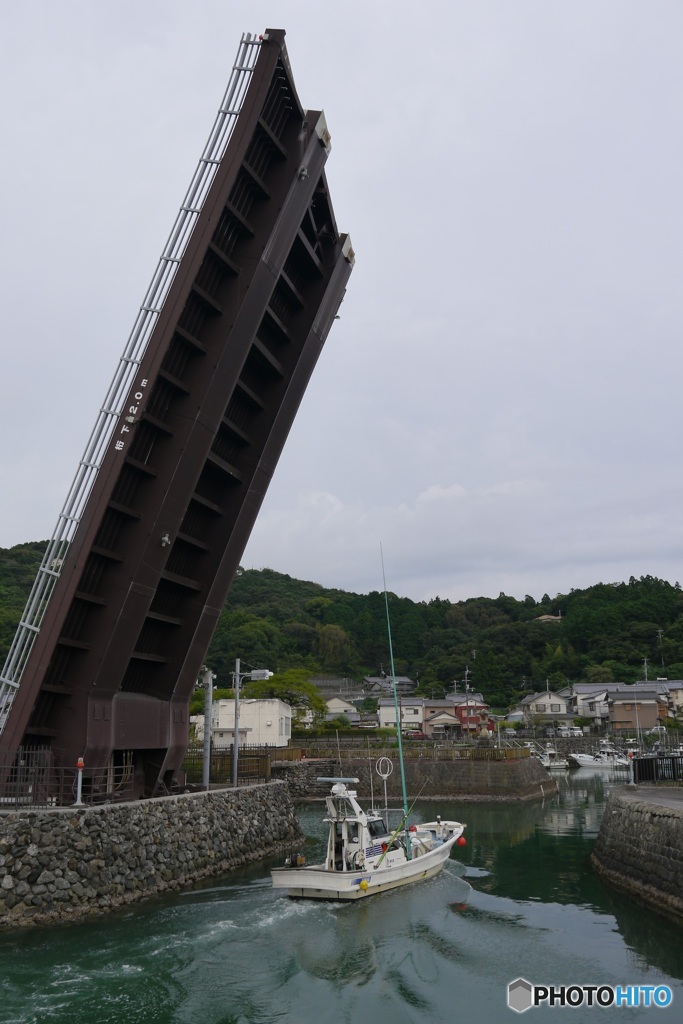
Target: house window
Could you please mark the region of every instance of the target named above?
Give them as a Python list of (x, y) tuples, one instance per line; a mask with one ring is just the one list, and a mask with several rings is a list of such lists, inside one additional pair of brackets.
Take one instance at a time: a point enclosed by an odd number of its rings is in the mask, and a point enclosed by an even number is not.
[(550, 708), (551, 712), (560, 712), (562, 707), (558, 704), (551, 704)]
[(538, 703), (537, 702), (536, 707), (537, 712), (545, 712), (546, 710), (546, 704), (544, 703)]

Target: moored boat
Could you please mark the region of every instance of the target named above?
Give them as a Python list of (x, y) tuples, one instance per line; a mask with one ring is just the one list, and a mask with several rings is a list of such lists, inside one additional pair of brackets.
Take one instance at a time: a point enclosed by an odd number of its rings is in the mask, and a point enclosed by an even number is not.
[(610, 770), (629, 767), (629, 758), (607, 741), (601, 741), (598, 751), (593, 753), (582, 753), (572, 752), (568, 753), (568, 759), (578, 767), (586, 767), (601, 770)]
[(290, 897), (341, 900), (354, 900), (436, 875), (442, 868), (454, 845), (464, 845), (465, 824), (455, 821), (443, 821), (438, 815), (436, 820), (409, 826), (404, 814), (397, 829), (390, 831), (385, 817), (375, 810), (364, 812), (358, 802), (356, 790), (349, 787), (359, 783), (357, 778), (322, 778), (317, 781), (332, 783), (331, 793), (326, 797), (328, 836), (325, 860), (308, 866), (300, 853), (292, 854), (285, 866), (271, 870), (273, 887), (287, 890)]
[(539, 760), (544, 767), (548, 770), (567, 770), (571, 767), (568, 760), (560, 755), (551, 743), (547, 743), (543, 746), (536, 742), (529, 742), (525, 745), (529, 748), (532, 756)]

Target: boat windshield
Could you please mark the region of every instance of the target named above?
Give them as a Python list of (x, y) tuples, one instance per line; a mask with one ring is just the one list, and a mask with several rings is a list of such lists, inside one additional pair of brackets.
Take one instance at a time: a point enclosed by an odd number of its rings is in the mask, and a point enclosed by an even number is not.
[(386, 825), (382, 819), (368, 820), (367, 827), (371, 837), (375, 838), (386, 835), (387, 833)]

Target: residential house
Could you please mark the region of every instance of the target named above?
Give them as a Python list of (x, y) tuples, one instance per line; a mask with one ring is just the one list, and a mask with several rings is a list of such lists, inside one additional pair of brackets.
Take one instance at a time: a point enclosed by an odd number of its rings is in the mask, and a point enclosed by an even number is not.
[(512, 720), (521, 719), (525, 721), (530, 725), (552, 725), (556, 722), (560, 724), (571, 724), (574, 717), (571, 698), (564, 696), (557, 692), (546, 690), (525, 697), (507, 717)]
[[(240, 699), (239, 704), (239, 714), (238, 733), (240, 745), (249, 745), (282, 747), (287, 746), (291, 735), (292, 709), (290, 705), (278, 699)], [(217, 746), (231, 746), (233, 742), (235, 721), (235, 701), (231, 699), (221, 699), (212, 703), (211, 726), (211, 741)], [(193, 716), (192, 722), (195, 726), (195, 734), (198, 740), (203, 741), (204, 735), (204, 715)]]
[(655, 684), (625, 684), (611, 691), (608, 698), (610, 728), (617, 733), (630, 733), (651, 729), (667, 716), (668, 704), (659, 694)]
[(655, 687), (660, 701), (665, 701), (667, 706), (666, 715), (662, 715), (660, 708), (660, 718), (665, 717), (673, 718), (683, 714), (683, 680), (670, 680), (658, 677), (655, 681), (642, 681), (634, 685), (646, 687)]
[(355, 705), (350, 703), (339, 697), (334, 697), (326, 701), (327, 707), (326, 719), (331, 720), (343, 715), (348, 719), (351, 725), (359, 725), (361, 717), (359, 712)]
[(488, 706), (484, 700), (482, 694), (472, 692), (463, 696), (456, 694), (444, 698), (453, 709), (455, 714), (461, 725), (462, 733), (467, 736), (479, 735), (483, 729), (490, 731), (494, 728), (493, 721), (489, 719)]
[(683, 715), (683, 680), (657, 680), (658, 684), (662, 684), (666, 689), (668, 696), (668, 704), (670, 716), (674, 717)]
[(458, 739), (462, 734), (462, 720), (456, 713), (452, 700), (442, 699), (444, 700), (424, 699), (424, 717), (422, 730), (429, 739)]
[(576, 683), (558, 691), (558, 695), (564, 698), (569, 702), (574, 717), (579, 717), (589, 720), (592, 728), (598, 729), (606, 726), (609, 720), (608, 701), (609, 688), (619, 684)]
[[(423, 731), (425, 698), (416, 698), (402, 697), (399, 701), (402, 731)], [(378, 712), (379, 726), (383, 728), (396, 728), (396, 718), (395, 703), (393, 699), (385, 698), (380, 698), (378, 702)]]
[[(366, 693), (372, 696), (379, 696), (382, 694), (393, 694), (393, 684), (392, 677), (383, 673), (379, 676), (372, 676), (364, 677), (363, 682), (363, 688)], [(406, 676), (395, 676), (396, 690), (399, 695), (408, 695), (414, 692), (417, 686), (417, 682)]]

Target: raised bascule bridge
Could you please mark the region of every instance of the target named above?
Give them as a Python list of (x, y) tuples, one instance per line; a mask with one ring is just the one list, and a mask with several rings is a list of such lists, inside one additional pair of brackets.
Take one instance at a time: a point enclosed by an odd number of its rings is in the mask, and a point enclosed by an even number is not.
[(119, 786), (130, 798), (170, 792), (188, 744), (188, 705), (224, 602), (307, 384), (344, 295), (354, 261), (350, 238), (338, 232), (324, 169), (330, 152), (330, 136), (323, 112), (303, 109), (296, 93), (282, 30), (268, 30), (261, 36), (244, 35), (221, 107), (126, 345), (40, 569), (0, 679), (0, 799), (13, 795), (22, 765), (42, 766), (44, 781), (52, 769), (86, 763), (85, 787), (112, 795)]

